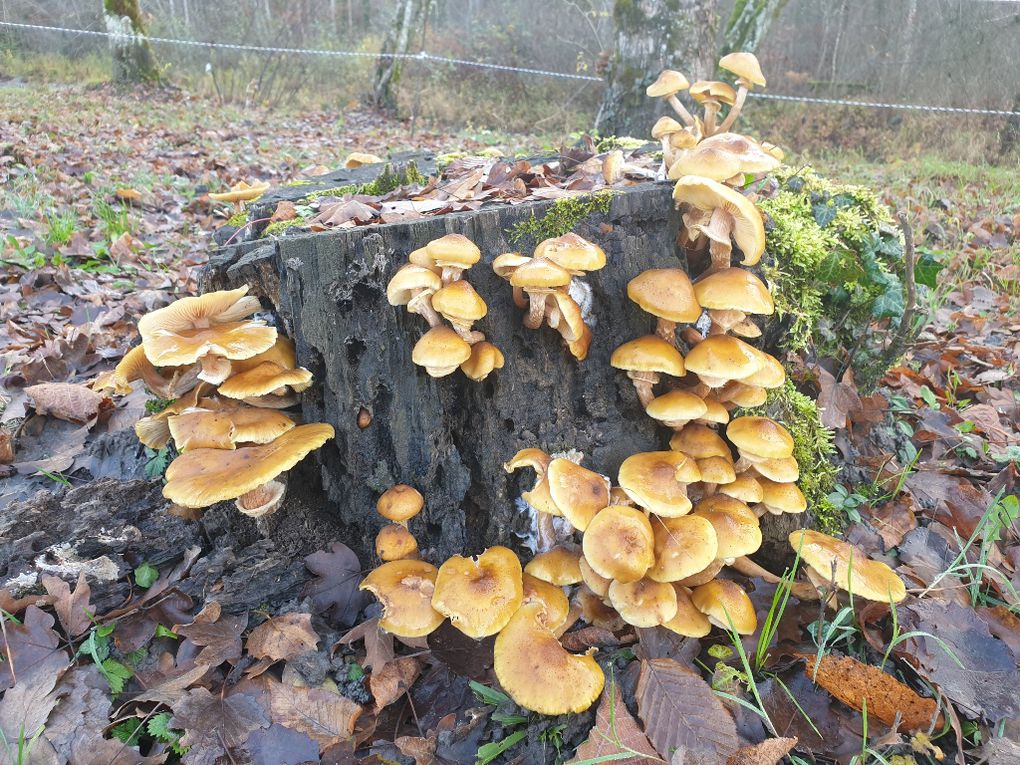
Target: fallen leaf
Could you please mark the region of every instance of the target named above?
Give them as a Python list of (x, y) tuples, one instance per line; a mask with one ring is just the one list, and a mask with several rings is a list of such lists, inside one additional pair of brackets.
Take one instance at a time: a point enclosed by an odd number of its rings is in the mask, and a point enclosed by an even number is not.
[(274, 723), (265, 729), (259, 728), (252, 731), (248, 738), (246, 747), (251, 757), (252, 765), (299, 765), (310, 762), (318, 763), (320, 749), (317, 743), (305, 733)]
[(362, 707), (349, 699), (327, 689), (299, 687), (274, 681), (269, 683), (270, 712), (273, 722), (304, 733), (316, 741), (321, 750), (341, 742), (353, 735), (355, 725), (362, 711)]
[(728, 760), (727, 765), (777, 765), (798, 744), (798, 738), (770, 738), (758, 744), (744, 747), (739, 750)]
[(394, 743), (403, 755), (414, 758), (415, 765), (433, 765), (436, 761), (436, 753), (437, 743), (434, 737), (428, 738), (413, 736), (402, 736), (394, 739)]
[(369, 677), (369, 688), (376, 702), (376, 711), (381, 710), (401, 697), (411, 686), (420, 674), (421, 665), (418, 659), (414, 657), (400, 657), (374, 672)]
[(67, 582), (56, 576), (45, 575), (41, 578), (41, 582), (46, 591), (54, 600), (54, 607), (61, 624), (70, 637), (76, 637), (84, 633), (91, 627), (95, 612), (90, 603), (91, 589), (87, 582), (85, 572), (81, 571), (73, 594)]
[(361, 579), (361, 565), (355, 553), (341, 542), (332, 542), (329, 551), (319, 551), (305, 557), (305, 566), (316, 576), (303, 588), (302, 597), (310, 597), (315, 613), (347, 627), (353, 625), (365, 601), (364, 594), (357, 589)]
[(260, 659), (287, 660), (306, 652), (315, 650), (320, 638), (311, 627), (311, 615), (306, 613), (289, 613), (269, 619), (251, 631), (245, 644), (250, 655)]
[(175, 626), (174, 631), (190, 640), (203, 648), (195, 659), (196, 663), (216, 666), (224, 662), (234, 662), (241, 658), (242, 652), (241, 636), (248, 623), (248, 614), (244, 613), (220, 618), (214, 621), (207, 621), (197, 618), (192, 624)]
[(380, 669), (394, 658), (394, 650), (393, 635), (381, 629), (378, 623), (380, 619), (376, 617), (365, 621), (351, 629), (337, 641), (337, 645), (348, 645), (360, 639), (364, 640), (366, 655), (363, 665), (367, 670), (374, 671)]
[(25, 388), (25, 390), (38, 414), (51, 416), (78, 424), (89, 422), (98, 415), (101, 409), (111, 404), (109, 398), (85, 386), (68, 383), (43, 383)]
[(9, 622), (4, 625), (4, 630), (0, 638), (4, 642), (0, 646), (0, 655), (4, 660), (0, 662), (0, 691), (5, 691), (17, 683), (31, 683), (33, 676), (48, 677), (69, 664), (67, 653), (59, 647), (60, 641), (59, 635), (52, 629), (55, 623), (53, 617), (32, 604), (26, 610), (21, 624)]
[[(577, 749), (573, 759), (567, 762), (574, 763), (612, 756), (612, 761), (624, 765), (639, 765), (659, 759), (655, 750), (630, 713), (623, 702), (619, 686), (612, 680), (604, 690), (596, 714), (595, 722), (587, 738)], [(634, 755), (630, 757), (620, 757), (628, 752)]]
[(282, 200), (277, 205), (274, 212), (270, 218), (269, 223), (281, 221), (292, 220), (298, 217), (295, 205), (292, 201), (286, 200)]
[(188, 765), (214, 765), (222, 758), (233, 759), (233, 751), (244, 746), (251, 732), (259, 728), (268, 728), (269, 718), (253, 696), (239, 693), (224, 697), (219, 694), (215, 695), (205, 688), (193, 688), (174, 707), (169, 727), (185, 731), (180, 744), (191, 749), (182, 761)]

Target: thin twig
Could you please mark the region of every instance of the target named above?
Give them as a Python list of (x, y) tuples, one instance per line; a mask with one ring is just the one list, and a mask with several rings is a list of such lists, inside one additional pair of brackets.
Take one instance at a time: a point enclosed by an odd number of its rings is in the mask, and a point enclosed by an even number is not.
[(905, 348), (912, 331), (913, 318), (916, 311), (915, 262), (915, 249), (912, 229), (905, 214), (901, 211), (897, 211), (897, 219), (904, 238), (904, 270), (905, 292), (905, 309), (889, 347), (889, 358), (894, 359), (901, 355)]

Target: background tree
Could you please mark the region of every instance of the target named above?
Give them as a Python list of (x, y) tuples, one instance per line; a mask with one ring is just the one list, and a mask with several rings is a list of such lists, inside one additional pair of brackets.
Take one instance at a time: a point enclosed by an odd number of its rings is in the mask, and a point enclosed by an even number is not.
[(661, 109), (661, 104), (645, 95), (645, 90), (664, 67), (681, 70), (692, 81), (712, 76), (716, 62), (716, 0), (616, 0), (614, 4), (615, 46), (607, 71), (608, 83), (596, 120), (596, 127), (602, 134), (645, 136)]
[(772, 23), (778, 16), (789, 0), (738, 0), (735, 5), (723, 31), (722, 54), (738, 51), (756, 52)]
[(159, 79), (159, 72), (147, 39), (139, 7), (138, 0), (103, 0), (104, 18), (107, 30), (115, 35), (109, 38), (111, 52), (113, 59), (113, 77), (116, 82), (130, 82), (151, 81)]
[[(393, 19), (382, 45), (380, 54), (404, 54), (408, 52), (414, 31), (421, 30), (420, 37), (424, 40), (424, 26), (429, 4), (428, 0), (400, 0), (395, 11)], [(377, 61), (373, 84), (373, 101), (376, 106), (395, 113), (397, 107), (395, 90), (404, 64), (404, 59), (381, 55)]]

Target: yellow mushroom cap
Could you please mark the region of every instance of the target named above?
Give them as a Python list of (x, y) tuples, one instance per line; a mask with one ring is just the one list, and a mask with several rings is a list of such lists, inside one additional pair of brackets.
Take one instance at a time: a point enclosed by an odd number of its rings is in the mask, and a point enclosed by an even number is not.
[(704, 401), (706, 407), (706, 411), (701, 417), (697, 418), (698, 422), (704, 424), (727, 424), (730, 418), (729, 412), (723, 404), (716, 400), (711, 398), (706, 398)]
[(542, 618), (542, 623), (551, 630), (556, 630), (566, 622), (569, 614), (570, 604), (562, 588), (537, 578), (525, 572), (522, 577), (523, 585), (523, 603), (538, 603), (542, 605), (545, 612)]
[(526, 573), (548, 583), (559, 586), (564, 586), (576, 584), (582, 581), (579, 565), (579, 560), (581, 553), (579, 549), (562, 546), (557, 546), (536, 556), (523, 568)]
[(661, 582), (676, 582), (703, 571), (717, 558), (718, 543), (714, 526), (708, 519), (695, 515), (689, 515), (677, 518), (651, 518), (654, 538), (655, 563), (645, 575), (650, 579)]
[(418, 545), (416, 539), (405, 526), (397, 523), (385, 525), (378, 533), (375, 540), (376, 555), (383, 561), (387, 562), (416, 557), (418, 550)]
[(442, 281), (437, 273), (425, 266), (408, 263), (400, 267), (387, 284), (387, 300), (391, 306), (407, 305), (419, 292), (425, 291), (434, 293), (442, 288)]
[(265, 408), (245, 407), (227, 411), (188, 410), (168, 418), (167, 422), (177, 450), (182, 453), (196, 448), (233, 449), (237, 443), (268, 444), (296, 426), (294, 421), (281, 412)]
[(764, 252), (765, 244), (764, 220), (752, 201), (737, 191), (716, 181), (695, 176), (684, 176), (678, 180), (674, 188), (673, 197), (676, 202), (689, 204), (702, 211), (723, 210), (733, 218), (732, 237), (744, 256), (743, 265), (756, 265)]
[(747, 504), (757, 503), (761, 501), (763, 497), (763, 490), (759, 479), (747, 473), (743, 473), (736, 476), (735, 480), (719, 487), (718, 492), (733, 497)]
[(712, 580), (721, 571), (724, 566), (724, 560), (717, 558), (702, 571), (678, 581), (673, 584), (691, 588), (702, 585)]
[(766, 79), (762, 73), (758, 59), (752, 52), (733, 52), (722, 57), (719, 62), (719, 67), (738, 76), (738, 82), (746, 87), (753, 85), (765, 87)]
[(703, 382), (711, 387), (720, 387), (728, 381), (744, 379), (760, 369), (763, 363), (760, 352), (738, 338), (722, 334), (712, 335), (697, 343), (688, 354), (685, 360), (685, 365), (688, 370), (696, 373)]
[(399, 637), (419, 637), (427, 635), (440, 626), (444, 620), (444, 616), (435, 610), (431, 603), (434, 592), (438, 570), (429, 563), (419, 560), (403, 559), (382, 564), (367, 575), (359, 585), (359, 589), (372, 591), (383, 607), (383, 614), (379, 621), (379, 627)]
[(546, 476), (549, 488), (550, 497), (562, 514), (578, 531), (584, 531), (594, 516), (602, 509), (609, 505), (609, 482), (602, 476), (567, 459), (557, 458), (549, 463)]
[(208, 293), (200, 296), (183, 298), (165, 307), (142, 317), (138, 323), (145, 355), (155, 367), (176, 366), (194, 363), (204, 356), (211, 354), (227, 359), (246, 359), (270, 349), (277, 340), (277, 330), (261, 321), (244, 319), (261, 308), (258, 298), (246, 295), (247, 286), (233, 290)]
[(523, 601), (522, 566), (516, 555), (506, 547), (494, 546), (472, 559), (455, 554), (439, 567), (431, 607), (451, 620), (451, 624), (466, 635), (476, 639), (495, 634), (505, 626)]
[(740, 268), (732, 267), (718, 270), (698, 279), (693, 285), (698, 300), (702, 307), (710, 309), (735, 310), (750, 314), (769, 315), (774, 312), (774, 302), (766, 285), (751, 272)]
[(286, 369), (268, 360), (255, 367), (233, 375), (221, 384), (218, 389), (219, 393), (229, 398), (238, 399), (246, 399), (270, 394), (287, 387), (299, 392), (308, 388), (312, 380), (312, 373), (305, 368)]
[(812, 530), (800, 529), (789, 534), (789, 542), (794, 551), (799, 551), (802, 560), (822, 579), (835, 582), (836, 586), (845, 591), (851, 592), (853, 596), (884, 603), (898, 603), (906, 597), (906, 591), (902, 580), (884, 563), (870, 559), (864, 552), (846, 542)]
[(608, 589), (613, 579), (603, 577), (592, 569), (586, 558), (582, 556), (579, 560), (579, 567), (582, 577), (583, 583), (590, 589), (600, 597), (604, 598), (608, 596)]
[(712, 624), (726, 630), (732, 629), (739, 634), (746, 635), (753, 634), (757, 628), (757, 620), (753, 604), (745, 591), (733, 581), (716, 579), (693, 589), (691, 599), (696, 608), (708, 617)]
[(603, 671), (590, 655), (573, 655), (566, 651), (542, 620), (544, 609), (540, 603), (528, 603), (521, 606), (497, 637), (494, 649), (494, 670), (501, 686), (519, 706), (541, 714), (555, 715), (581, 712), (589, 708), (601, 694), (605, 681)]
[(216, 201), (231, 202), (250, 201), (259, 197), (267, 191), (270, 187), (269, 182), (257, 181), (253, 184), (249, 184), (245, 181), (240, 181), (232, 186), (230, 190), (226, 192), (214, 193), (208, 193), (209, 198)]
[(736, 480), (736, 476), (732, 459), (727, 457), (719, 456), (713, 456), (698, 461), (698, 467), (701, 473), (701, 480), (706, 483), (721, 485), (729, 484)]
[(650, 628), (667, 622), (676, 615), (677, 607), (676, 594), (671, 584), (653, 581), (647, 577), (631, 583), (612, 582), (609, 588), (609, 597), (610, 603), (627, 623), (637, 627)]
[(678, 350), (665, 340), (655, 335), (647, 335), (624, 343), (614, 350), (610, 361), (614, 368), (630, 371), (662, 373), (677, 377), (683, 376), (685, 372), (684, 359)]
[(682, 453), (674, 451), (656, 451), (634, 454), (624, 460), (619, 469), (618, 483), (638, 505), (656, 514), (668, 517), (676, 517), (689, 513), (692, 503), (687, 496), (686, 485), (676, 479), (677, 470), (687, 463), (696, 468), (694, 460)]
[(796, 483), (779, 483), (763, 477), (759, 482), (763, 491), (761, 503), (767, 511), (774, 514), (791, 513), (803, 513), (807, 510), (806, 499)]
[(239, 448), (232, 451), (213, 449), (193, 449), (177, 457), (167, 469), (163, 495), (180, 506), (193, 508), (206, 507), (220, 501), (236, 498), (258, 487), (293, 467), (310, 452), (320, 447), (334, 436), (334, 428), (328, 424), (316, 423), (294, 427), (269, 444)]
[(250, 370), (266, 362), (271, 362), (283, 369), (291, 370), (297, 368), (295, 346), (292, 340), (282, 335), (278, 335), (275, 343), (267, 350), (247, 359), (231, 361), (231, 373), (236, 374)]
[(705, 401), (700, 397), (688, 391), (677, 389), (656, 397), (646, 406), (646, 413), (654, 419), (665, 422), (680, 420), (690, 421), (704, 416), (708, 411)]
[(572, 277), (567, 270), (549, 261), (541, 259), (532, 259), (514, 270), (510, 277), (510, 285), (528, 290), (549, 290), (569, 285)]
[(471, 357), (460, 365), (461, 371), (468, 377), (477, 382), (484, 380), (494, 369), (501, 369), (505, 362), (502, 352), (493, 344), (487, 341), (480, 341), (471, 346)]
[(536, 248), (534, 254), (535, 258), (544, 258), (569, 271), (578, 271), (582, 272), (598, 270), (606, 266), (606, 257), (602, 248), (574, 233), (570, 232), (564, 235), (542, 241)]
[(703, 637), (711, 631), (711, 625), (710, 620), (694, 606), (691, 596), (691, 591), (687, 588), (677, 584), (673, 584), (677, 601), (677, 613), (672, 619), (661, 626), (683, 636), (698, 638)]
[(789, 483), (799, 480), (799, 465), (793, 456), (776, 459), (756, 459), (751, 465), (755, 473), (764, 478), (781, 483)]
[(681, 452), (697, 460), (704, 459), (715, 456), (733, 458), (729, 447), (719, 434), (714, 430), (705, 425), (693, 423), (686, 426), (672, 437), (670, 441), (670, 448), (675, 451)]
[(424, 367), (431, 377), (442, 377), (452, 373), (471, 356), (471, 346), (453, 330), (445, 326), (437, 326), (432, 328), (419, 339), (412, 350), (412, 360), (416, 365)]
[(736, 100), (736, 93), (730, 85), (721, 81), (697, 81), (690, 86), (689, 91), (691, 97), (696, 101), (700, 103), (710, 102), (717, 102), (729, 105), (733, 105)]
[(684, 126), (671, 117), (667, 116), (661, 116), (653, 126), (651, 131), (651, 135), (655, 140), (659, 140), (667, 136), (684, 131)]
[(697, 321), (701, 314), (701, 309), (694, 292), (693, 286), (686, 272), (678, 268), (648, 269), (629, 281), (627, 288), (628, 297), (646, 312), (663, 319), (678, 323), (689, 323)]
[(115, 392), (121, 395), (129, 394), (132, 389), (131, 383), (140, 379), (153, 392), (163, 398), (173, 398), (193, 388), (198, 379), (198, 368), (191, 365), (172, 367), (165, 367), (161, 370), (154, 367), (145, 354), (143, 346), (138, 345), (128, 351), (109, 376), (110, 384)]
[(625, 582), (633, 582), (643, 577), (648, 569), (654, 564), (654, 539), (651, 525), (647, 517), (641, 511), (631, 507), (616, 505), (610, 505), (598, 513), (585, 531), (582, 543), (585, 560), (595, 573), (605, 578)]
[(460, 234), (448, 234), (440, 238), (429, 242), (425, 248), (428, 254), (438, 266), (449, 266), (461, 268), (468, 268), (479, 261), (481, 254), (479, 248), (466, 237)]
[(408, 256), (408, 263), (412, 265), (423, 267), (440, 276), (442, 268), (438, 266), (433, 258), (429, 253), (426, 245), (410, 252)]
[(406, 484), (397, 484), (386, 490), (377, 501), (377, 511), (380, 516), (394, 522), (403, 523), (418, 514), (424, 508), (424, 498), (418, 490)]
[(666, 69), (661, 72), (655, 82), (646, 87), (646, 95), (650, 97), (663, 97), (671, 95), (689, 88), (689, 83), (686, 77), (678, 71)]
[(584, 321), (582, 309), (569, 293), (562, 291), (554, 291), (552, 295), (560, 314), (560, 319), (556, 329), (568, 344), (580, 341), (588, 329)]
[(495, 258), (492, 263), (492, 268), (495, 273), (502, 278), (509, 280), (514, 271), (532, 260), (532, 258), (515, 252), (501, 254)]
[(378, 164), (384, 162), (384, 159), (374, 154), (362, 152), (351, 152), (348, 156), (345, 161), (344, 167), (348, 169), (354, 169), (369, 164)]
[(718, 390), (717, 394), (720, 400), (730, 402), (739, 407), (749, 408), (763, 405), (767, 399), (767, 391), (762, 387), (748, 384), (741, 381), (731, 381)]
[(623, 629), (626, 624), (620, 615), (608, 602), (608, 583), (607, 586), (607, 596), (599, 596), (585, 586), (580, 587), (573, 597), (575, 605), (580, 608), (582, 618), (588, 623), (600, 628), (613, 632)]
[(715, 529), (717, 542), (717, 558), (727, 561), (756, 552), (761, 547), (762, 535), (757, 515), (745, 504), (729, 496), (717, 493), (704, 498), (695, 506), (693, 514), (709, 521)]
[(772, 389), (782, 386), (786, 379), (785, 368), (776, 358), (764, 352), (758, 351), (758, 355), (762, 362), (762, 366), (755, 372), (740, 381), (746, 385)]
[(697, 176), (720, 182), (746, 174), (758, 175), (773, 170), (782, 163), (751, 138), (733, 133), (719, 133), (705, 139), (686, 153), (678, 157), (669, 168), (669, 178), (675, 180), (687, 175)]
[(757, 416), (745, 416), (734, 419), (727, 427), (726, 434), (729, 439), (741, 452), (772, 459), (787, 458), (793, 456), (794, 440), (786, 428), (770, 418)]
[(535, 470), (540, 479), (544, 475), (552, 459), (550, 455), (540, 449), (531, 447), (523, 449), (518, 452), (508, 461), (504, 463), (503, 467), (506, 472), (511, 473), (522, 467), (530, 467)]
[(197, 407), (201, 394), (206, 387), (206, 383), (200, 381), (199, 384), (183, 395), (164, 410), (156, 414), (141, 418), (135, 425), (135, 433), (141, 443), (150, 448), (158, 450), (166, 446), (171, 437), (168, 421), (170, 417), (179, 414), (187, 409)]
[(487, 305), (470, 283), (464, 280), (457, 280), (440, 289), (432, 295), (432, 307), (450, 321), (472, 322), (483, 318), (487, 313)]
[(683, 484), (692, 484), (704, 480), (697, 461), (691, 457), (675, 450), (671, 450), (669, 453), (681, 454), (685, 459), (679, 462), (674, 474), (674, 479)]

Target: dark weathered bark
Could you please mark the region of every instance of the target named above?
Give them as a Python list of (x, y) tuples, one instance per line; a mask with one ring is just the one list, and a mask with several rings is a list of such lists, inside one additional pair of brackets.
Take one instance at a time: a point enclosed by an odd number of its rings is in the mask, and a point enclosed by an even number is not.
[(723, 30), (722, 54), (737, 51), (756, 52), (767, 33), (770, 26), (785, 6), (788, 0), (738, 0)]
[(389, 57), (394, 54), (399, 55), (407, 54), (413, 37), (420, 35), (429, 0), (401, 0), (395, 12), (393, 22), (384, 40), (377, 63), (373, 83), (373, 101), (376, 106), (392, 112), (396, 112), (397, 104), (396, 88), (406, 59)]
[(644, 91), (665, 67), (685, 72), (691, 81), (710, 77), (715, 69), (716, 47), (715, 33), (716, 27), (715, 0), (615, 0), (614, 17), (616, 32), (615, 48), (607, 74), (608, 83), (596, 122), (597, 129), (604, 135), (621, 135), (646, 136), (657, 118), (665, 109), (659, 99), (649, 99)]
[(153, 81), (159, 79), (159, 71), (147, 39), (139, 7), (138, 0), (104, 0), (104, 11), (107, 30), (114, 35), (109, 38), (111, 55), (113, 59), (113, 79), (118, 82), (132, 82)]

